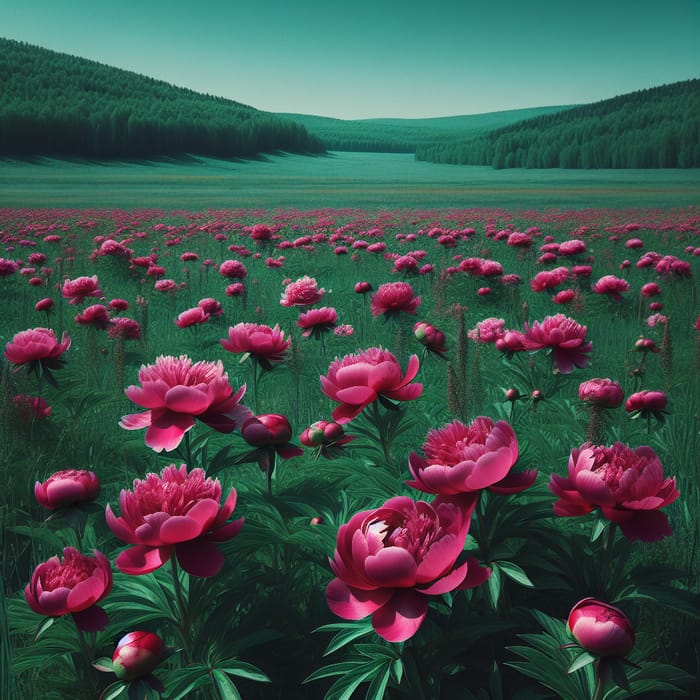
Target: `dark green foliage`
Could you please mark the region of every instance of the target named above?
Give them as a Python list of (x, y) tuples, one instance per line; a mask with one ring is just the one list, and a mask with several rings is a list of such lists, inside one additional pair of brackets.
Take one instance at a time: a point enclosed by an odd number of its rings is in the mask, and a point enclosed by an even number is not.
[(475, 137), (480, 134), (544, 114), (556, 113), (570, 108), (570, 106), (545, 107), (503, 111), (481, 114), (415, 119), (382, 118), (355, 120), (345, 120), (319, 116), (285, 113), (281, 113), (277, 116), (295, 121), (320, 138), (328, 150), (338, 151), (384, 152), (391, 153), (414, 153), (417, 147), (432, 144), (438, 141), (450, 141), (456, 138)]
[(491, 165), (495, 168), (700, 168), (700, 79), (693, 79), (627, 94), (603, 101), (577, 107), (554, 114), (544, 115), (469, 138), (418, 146), (416, 159), (436, 162), (475, 165)]
[(53, 155), (104, 158), (138, 158), (189, 153), (223, 157), (252, 156), (263, 151), (322, 152), (320, 140), (309, 135), (304, 127), (231, 100), (202, 94), (134, 73), (15, 41), (0, 38), (0, 155)]

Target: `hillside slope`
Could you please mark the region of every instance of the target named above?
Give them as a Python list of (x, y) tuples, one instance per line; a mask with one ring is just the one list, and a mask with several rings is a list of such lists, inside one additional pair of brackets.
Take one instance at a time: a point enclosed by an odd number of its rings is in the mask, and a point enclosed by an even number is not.
[(477, 165), (491, 165), (495, 168), (523, 167), (528, 168), (700, 168), (700, 78), (631, 93), (549, 115), (545, 115), (465, 139), (447, 140), (419, 146), (415, 158), (432, 162)]
[(413, 153), (419, 145), (470, 136), (544, 114), (556, 113), (572, 107), (570, 106), (552, 106), (478, 114), (418, 119), (382, 118), (355, 120), (345, 120), (312, 115), (289, 113), (276, 113), (281, 117), (290, 119), (306, 127), (308, 131), (319, 137), (328, 150), (350, 151)]
[(0, 155), (52, 155), (109, 158), (119, 157), (134, 158), (191, 153), (222, 157), (251, 156), (265, 151), (322, 152), (323, 145), (302, 126), (234, 101), (202, 94), (131, 72), (19, 42), (0, 38)]

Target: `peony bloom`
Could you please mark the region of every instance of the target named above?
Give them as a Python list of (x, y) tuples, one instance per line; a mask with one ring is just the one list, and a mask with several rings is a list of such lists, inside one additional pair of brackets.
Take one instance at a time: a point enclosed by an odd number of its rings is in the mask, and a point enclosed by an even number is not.
[(474, 329), (469, 330), (467, 334), (468, 338), (476, 342), (485, 343), (494, 343), (505, 334), (505, 320), (491, 317), (478, 322)]
[(82, 312), (75, 316), (75, 320), (79, 325), (90, 326), (100, 330), (106, 330), (111, 324), (108, 308), (101, 304), (96, 304), (88, 307)]
[(245, 289), (243, 283), (230, 283), (225, 289), (225, 294), (228, 296), (240, 296), (244, 293)]
[(117, 537), (133, 546), (123, 551), (116, 559), (117, 568), (124, 573), (132, 575), (147, 574), (163, 566), (174, 553), (183, 569), (193, 575), (203, 577), (214, 576), (222, 567), (225, 559), (215, 544), (236, 537), (243, 525), (243, 518), (226, 523), (235, 509), (237, 494), (235, 488), (231, 489), (223, 505), (220, 505), (222, 489), (219, 481), (208, 478), (202, 469), (196, 468), (188, 473), (185, 463), (178, 468), (173, 464), (164, 468), (160, 476), (151, 472), (144, 480), (134, 480), (133, 491), (122, 490), (119, 497), (121, 516), (116, 518), (108, 503), (105, 515), (108, 526)]
[(65, 280), (61, 289), (61, 293), (64, 298), (69, 299), (69, 304), (77, 304), (83, 301), (87, 297), (99, 297), (104, 295), (99, 288), (97, 274), (90, 277), (84, 275), (73, 280), (67, 279)]
[(35, 311), (43, 311), (50, 312), (54, 306), (54, 302), (52, 298), (47, 297), (38, 301), (35, 305)]
[(446, 340), (444, 333), (428, 323), (422, 322), (417, 322), (414, 326), (414, 335), (419, 342), (424, 345), (427, 350), (444, 357), (446, 350), (445, 344)]
[(43, 397), (30, 396), (21, 394), (13, 396), (13, 404), (25, 421), (40, 420), (47, 418), (51, 415), (52, 408)]
[(166, 652), (166, 648), (161, 638), (154, 633), (146, 631), (135, 631), (127, 634), (119, 640), (112, 657), (112, 666), (117, 678), (123, 681), (130, 681), (149, 676), (163, 659)]
[(85, 470), (67, 469), (55, 472), (43, 483), (36, 481), (34, 489), (34, 494), (37, 501), (41, 506), (49, 510), (53, 510), (96, 500), (100, 490), (100, 481), (94, 472)]
[(421, 302), (421, 297), (414, 297), (414, 291), (410, 284), (403, 282), (394, 282), (382, 284), (372, 296), (371, 311), (374, 317), (381, 315), (389, 316), (396, 315), (402, 312), (415, 316), (417, 308)]
[(406, 484), (423, 492), (445, 495), (476, 492), (486, 488), (497, 493), (516, 493), (530, 487), (535, 481), (537, 474), (536, 470), (528, 470), (519, 474), (510, 473), (519, 456), (518, 442), (512, 427), (505, 421), (494, 422), (488, 417), (478, 417), (468, 426), (457, 420), (441, 428), (429, 431), (422, 448), (426, 458), (412, 452), (409, 457), (409, 468), (414, 480)]
[(175, 321), (176, 326), (180, 329), (204, 323), (210, 318), (210, 314), (205, 311), (202, 307), (196, 306), (180, 313)]
[(339, 528), (334, 556), (329, 562), (335, 576), (326, 589), (326, 600), (332, 612), (344, 619), (356, 620), (372, 615), (372, 626), (381, 637), (391, 642), (406, 641), (418, 631), (427, 613), (428, 597), (478, 585), (488, 578), (490, 571), (479, 566), (474, 557), (457, 566), (457, 560), (463, 551), (476, 496), (467, 496), (456, 499), (436, 499), (433, 504), (404, 497), (392, 498), (376, 509), (359, 512)]
[(105, 555), (95, 549), (93, 557), (83, 555), (72, 547), (66, 547), (63, 552), (63, 560), (56, 556), (37, 566), (24, 592), (27, 602), (34, 612), (51, 617), (58, 617), (71, 613), (77, 627), (80, 631), (102, 631), (108, 623), (106, 612), (96, 604), (106, 597), (112, 589), (113, 578), (110, 563)]
[(354, 291), (359, 294), (365, 294), (371, 291), (372, 287), (370, 283), (366, 281), (363, 281), (356, 283), (354, 287)]
[(660, 295), (661, 293), (661, 289), (659, 285), (653, 281), (642, 286), (641, 291), (642, 296), (649, 298)]
[(596, 378), (580, 383), (578, 392), (580, 400), (596, 406), (607, 408), (616, 408), (621, 405), (624, 396), (624, 392), (620, 384), (607, 378)]
[(248, 460), (255, 456), (262, 471), (267, 471), (272, 463), (275, 453), (286, 459), (303, 454), (303, 450), (290, 442), (292, 435), (292, 428), (287, 418), (280, 414), (262, 414), (248, 418), (242, 425), (240, 434), (248, 444), (259, 449), (248, 455)]
[(635, 643), (635, 632), (627, 616), (618, 608), (590, 597), (580, 601), (573, 607), (568, 616), (567, 625), (572, 634), (580, 646), (591, 654), (602, 657), (623, 657), (630, 653)]
[(139, 340), (141, 337), (141, 329), (140, 325), (136, 320), (126, 317), (116, 317), (111, 320), (111, 324), (108, 333), (110, 338), (119, 338), (135, 340)]
[(193, 363), (191, 359), (183, 355), (178, 358), (173, 356), (159, 356), (154, 365), (142, 365), (138, 375), (141, 386), (130, 385), (124, 392), (136, 404), (149, 410), (143, 412), (124, 416), (119, 424), (123, 429), (132, 430), (147, 428), (145, 440), (146, 445), (158, 452), (174, 450), (178, 447), (185, 433), (194, 426), (195, 418), (222, 433), (231, 433), (242, 420), (250, 415), (249, 410), (238, 403), (245, 393), (245, 385), (234, 393), (221, 361)]
[(223, 276), (232, 279), (245, 279), (247, 276), (247, 270), (244, 264), (237, 260), (226, 260), (219, 266), (219, 273)]
[(222, 338), (220, 342), (225, 350), (234, 353), (245, 353), (244, 358), (250, 356), (266, 370), (272, 369), (272, 364), (282, 362), (291, 344), (291, 339), (285, 339), (284, 332), (280, 330), (279, 325), (272, 328), (266, 325), (250, 323), (240, 323), (228, 329), (228, 340)]
[(419, 361), (415, 354), (410, 357), (405, 375), (401, 376), (401, 368), (395, 356), (390, 352), (379, 347), (375, 347), (362, 351), (355, 355), (346, 355), (342, 359), (336, 358), (329, 366), (328, 375), (319, 377), (324, 395), (341, 404), (332, 411), (332, 419), (341, 424), (349, 422), (370, 404), (381, 398), (398, 401), (414, 400), (422, 394), (423, 385), (419, 383), (411, 383), (418, 373)]
[(115, 298), (110, 300), (108, 304), (108, 309), (116, 311), (125, 311), (129, 309), (130, 305), (128, 301), (124, 299), (120, 298)]
[(539, 350), (545, 348), (551, 348), (555, 365), (558, 371), (564, 374), (572, 373), (574, 366), (584, 368), (589, 366), (590, 362), (588, 355), (592, 348), (592, 343), (585, 341), (587, 328), (561, 313), (554, 316), (548, 316), (541, 322), (535, 321), (532, 327), (525, 323), (525, 345), (527, 350)]
[(558, 499), (553, 506), (556, 515), (567, 517), (582, 516), (599, 507), (603, 517), (620, 525), (623, 534), (628, 540), (656, 541), (672, 534), (666, 515), (658, 510), (673, 502), (679, 496), (675, 478), (664, 478), (662, 464), (655, 452), (647, 445), (634, 449), (618, 442), (609, 447), (586, 444), (571, 451), (568, 466), (568, 478), (552, 473), (549, 488)]
[(629, 291), (630, 287), (629, 283), (625, 280), (611, 275), (605, 275), (598, 280), (591, 288), (594, 293), (599, 294), (606, 294), (611, 298), (619, 302), (622, 298), (621, 293)]
[(325, 289), (318, 289), (318, 285), (316, 280), (308, 276), (305, 276), (295, 281), (288, 284), (285, 289), (281, 297), (280, 304), (286, 307), (297, 306), (310, 306), (319, 302), (325, 293)]
[(70, 337), (64, 331), (60, 343), (52, 330), (40, 327), (19, 332), (6, 345), (5, 356), (12, 364), (19, 365), (27, 364), (30, 368), (59, 369), (63, 363), (61, 356), (70, 346), (71, 342)]
[(625, 403), (625, 410), (630, 413), (632, 418), (645, 417), (649, 417), (653, 415), (656, 419), (662, 421), (664, 420), (663, 413), (667, 405), (667, 395), (660, 391), (642, 390), (642, 391), (631, 394)]
[(311, 336), (320, 337), (321, 334), (334, 328), (337, 322), (337, 313), (335, 309), (331, 307), (323, 307), (318, 309), (312, 309), (305, 313), (301, 313), (297, 322), (297, 326), (303, 329), (302, 336), (307, 337)]

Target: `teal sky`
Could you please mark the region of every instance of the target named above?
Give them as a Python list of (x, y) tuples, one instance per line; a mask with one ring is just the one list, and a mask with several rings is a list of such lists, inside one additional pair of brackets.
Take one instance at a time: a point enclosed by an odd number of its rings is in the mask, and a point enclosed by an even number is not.
[(434, 117), (563, 104), (587, 103), (646, 88), (700, 76), (700, 0), (589, 0), (579, 3), (568, 0), (434, 0), (430, 2), (410, 0), (219, 0), (120, 0), (114, 3), (97, 0), (2, 0), (0, 7), (0, 35), (131, 70), (181, 86), (243, 102), (263, 110), (315, 114), (346, 119), (380, 117)]

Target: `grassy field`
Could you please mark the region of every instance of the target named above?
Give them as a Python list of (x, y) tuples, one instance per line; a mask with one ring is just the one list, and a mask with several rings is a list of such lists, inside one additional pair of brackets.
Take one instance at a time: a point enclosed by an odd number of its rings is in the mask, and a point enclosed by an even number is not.
[(279, 208), (356, 207), (376, 209), (500, 207), (522, 209), (651, 208), (684, 207), (700, 203), (700, 170), (538, 170), (494, 170), (490, 168), (435, 164), (415, 161), (413, 155), (338, 152), (319, 157), (277, 155), (254, 161), (230, 161), (202, 158), (155, 162), (72, 162), (43, 159), (28, 161), (0, 161), (0, 207), (61, 207), (201, 209), (210, 208)]

